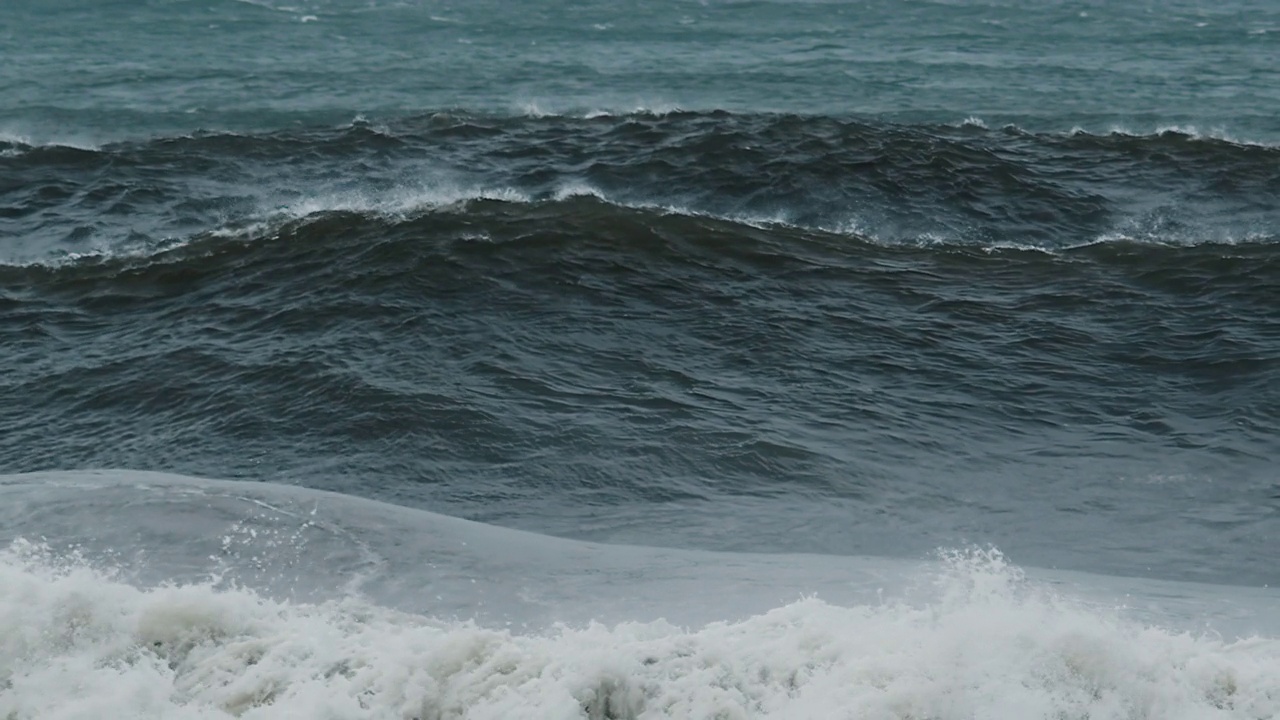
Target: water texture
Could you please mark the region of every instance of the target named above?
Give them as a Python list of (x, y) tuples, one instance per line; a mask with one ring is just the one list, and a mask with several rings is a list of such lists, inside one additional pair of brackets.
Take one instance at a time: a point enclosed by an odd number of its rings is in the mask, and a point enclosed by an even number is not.
[(866, 2), (445, 3), (332, 0), (17, 1), (0, 26), (0, 543), (0, 717), (661, 718), (1269, 718), (1280, 714), (1277, 583), (1280, 510), (1280, 13), (1272, 3)]

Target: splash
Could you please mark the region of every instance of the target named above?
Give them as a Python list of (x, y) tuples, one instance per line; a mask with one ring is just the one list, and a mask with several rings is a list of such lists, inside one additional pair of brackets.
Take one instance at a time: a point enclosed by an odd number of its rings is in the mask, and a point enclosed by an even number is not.
[(566, 626), (531, 635), (396, 612), (352, 598), (312, 606), (269, 600), (244, 589), (218, 589), (207, 583), (142, 590), (32, 543), (18, 541), (0, 555), (0, 716), (17, 720), (54, 717), (266, 718), (270, 717), (387, 718), (663, 718), (834, 717), (895, 719), (1041, 717), (1134, 720), (1141, 718), (1267, 718), (1280, 712), (1280, 641), (1259, 638), (1230, 642), (1138, 624), (1110, 611), (1090, 609), (1034, 586), (996, 550), (948, 550), (931, 600), (842, 607), (807, 598), (739, 622), (714, 622), (699, 628), (679, 628), (663, 621)]

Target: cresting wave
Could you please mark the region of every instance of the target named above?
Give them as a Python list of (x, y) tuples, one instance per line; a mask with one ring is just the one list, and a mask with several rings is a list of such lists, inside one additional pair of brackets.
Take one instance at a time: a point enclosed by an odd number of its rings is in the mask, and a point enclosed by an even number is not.
[[(909, 555), (974, 538), (995, 542), (1031, 564), (1257, 585), (1276, 583), (1267, 554), (1272, 523), (1278, 414), (1276, 151), (1182, 138), (1071, 137), (796, 116), (693, 113), (615, 118), (493, 117), (457, 113), (338, 128), (293, 128), (255, 135), (205, 134), (85, 149), (37, 148), (0, 162), (5, 264), (0, 266), (0, 333), (10, 361), (0, 411), (0, 463), (9, 470), (128, 466), (346, 488), (467, 517), (585, 539), (741, 550)], [(1070, 545), (1083, 517), (1109, 529), (1095, 561)], [(1171, 490), (1142, 484), (1153, 476), (1186, 478)], [(1195, 548), (1199, 563), (1164, 548)]]
[(996, 552), (949, 552), (935, 599), (925, 603), (891, 602), (845, 607), (808, 598), (745, 620), (682, 629), (661, 621), (576, 625), (529, 633), (396, 612), (353, 598), (317, 604), (272, 601), (246, 590), (199, 584), (140, 589), (78, 563), (60, 560), (38, 545), (18, 540), (0, 555), (0, 716), (14, 720), (116, 717), (223, 718), (327, 717), (336, 719), (553, 718), (863, 718), (877, 720), (1050, 717), (1107, 720), (1234, 718), (1260, 720), (1280, 714), (1280, 642), (1265, 637), (1235, 640), (1181, 633), (1135, 622), (1114, 611), (1086, 607), (1029, 583)]
[[(890, 245), (860, 234), (799, 227), (778, 219), (719, 217), (682, 208), (614, 204), (594, 188), (566, 187), (549, 199), (522, 198), (514, 191), (452, 191), (369, 198), (359, 195), (303, 201), (263, 221), (169, 241), (66, 256), (57, 261), (0, 265), (0, 301), (13, 312), (60, 323), (59, 308), (130, 307), (144, 313), (159, 310), (158, 299), (184, 307), (207, 295), (215, 308), (247, 302), (261, 313), (308, 306), (325, 318), (402, 315), (430, 317), (465, 296), (497, 311), (527, 294), (526, 302), (554, 307), (572, 297), (598, 308), (675, 302), (678, 307), (714, 307), (760, 283), (805, 283), (792, 296), (812, 296), (814, 302), (880, 303), (871, 298), (883, 292), (912, 296), (914, 304), (898, 310), (881, 307), (877, 314), (919, 322), (921, 309), (949, 313), (952, 302), (969, 303), (976, 316), (994, 323), (1022, 322), (1021, 306), (1092, 306), (1095, 292), (1108, 293), (1116, 319), (1129, 307), (1163, 306), (1176, 317), (1215, 314), (1216, 320), (1186, 337), (1225, 338), (1220, 342), (1152, 340), (1143, 356), (1181, 358), (1183, 373), (1205, 362), (1204, 374), (1241, 361), (1242, 380), (1267, 367), (1247, 334), (1237, 337), (1230, 328), (1251, 321), (1268, 305), (1280, 268), (1273, 236), (1188, 243), (1117, 233), (1056, 250), (1013, 242), (979, 246), (930, 239)], [(986, 288), (985, 300), (966, 300), (974, 283)], [(946, 322), (934, 330), (941, 336), (952, 331)]]
[(1009, 240), (975, 242), (928, 233), (908, 238), (884, 238), (865, 228), (859, 219), (850, 217), (834, 225), (811, 225), (793, 221), (787, 213), (722, 215), (685, 206), (613, 198), (591, 185), (577, 183), (554, 188), (548, 196), (535, 197), (513, 187), (479, 188), (452, 187), (398, 188), (376, 195), (363, 192), (339, 193), (300, 199), (208, 231), (153, 239), (138, 238), (77, 251), (62, 251), (42, 257), (0, 258), (0, 268), (42, 270), (106, 267), (135, 268), (149, 263), (166, 264), (220, 252), (221, 244), (270, 243), (285, 237), (304, 243), (313, 230), (325, 234), (339, 217), (357, 227), (380, 227), (393, 234), (406, 230), (431, 232), (438, 220), (440, 227), (457, 229), (459, 219), (474, 215), (476, 228), (467, 238), (478, 241), (492, 240), (486, 222), (499, 217), (523, 217), (535, 223), (571, 219), (574, 213), (585, 212), (588, 221), (599, 221), (601, 234), (609, 235), (609, 215), (616, 221), (696, 234), (714, 228), (715, 234), (743, 234), (745, 247), (760, 230), (775, 236), (778, 243), (799, 242), (796, 251), (803, 253), (803, 245), (822, 245), (840, 255), (858, 255), (867, 247), (959, 253), (1030, 253), (1065, 257), (1094, 246), (1114, 246), (1120, 254), (1146, 247), (1152, 251), (1200, 248), (1233, 256), (1266, 255), (1280, 237), (1268, 232), (1169, 232), (1134, 221), (1087, 239), (1055, 247)]
[(1116, 235), (1150, 242), (1173, 244), (1223, 243), (1275, 237), (1276, 149), (1170, 131), (1145, 136), (1027, 133), (1013, 127), (990, 131), (975, 121), (959, 125), (906, 125), (831, 117), (674, 111), (586, 117), (508, 117), (453, 113), (250, 135), (208, 133), (82, 148), (26, 145), (13, 138), (0, 142), (0, 190), (6, 210), (0, 224), (16, 241), (0, 259), (7, 264), (45, 263), (67, 257), (142, 254), (204, 234), (227, 232), (328, 209), (401, 214), (488, 196), (536, 204), (584, 192), (616, 205), (859, 236), (883, 244), (930, 244), (1061, 249)]
[[(1274, 583), (1274, 566), (1263, 559), (1273, 521), (1277, 388), (1275, 289), (1280, 281), (1280, 257), (1272, 240), (1183, 246), (1119, 240), (1051, 252), (979, 244), (895, 245), (776, 223), (756, 226), (713, 217), (621, 206), (586, 193), (526, 201), (472, 200), (401, 214), (360, 209), (309, 212), (260, 229), (204, 235), (158, 253), (81, 259), (61, 266), (0, 267), (0, 305), (13, 369), (4, 377), (11, 402), (0, 407), (0, 459), (13, 471), (68, 467), (135, 467), (339, 485), (347, 478), (374, 478), (376, 495), (492, 521), (518, 504), (525, 528), (634, 543), (661, 522), (672, 538), (698, 535), (698, 521), (720, 503), (750, 503), (764, 516), (780, 502), (793, 503), (812, 533), (737, 514), (743, 532), (689, 541), (707, 548), (893, 554), (958, 542), (972, 526), (1005, 532), (989, 519), (1011, 506), (997, 493), (975, 498), (972, 488), (999, 485), (1037, 517), (1019, 546), (989, 538), (1038, 564), (1069, 563), (1080, 512), (1114, 519), (1110, 571), (1219, 582)], [(1184, 543), (1213, 561), (1186, 563), (1151, 552), (1149, 519), (1166, 517)], [(887, 498), (924, 477), (936, 515), (910, 510), (906, 520)], [(1132, 478), (1161, 474), (1196, 478), (1173, 492), (1147, 493)], [(1039, 483), (1087, 495), (1060, 504)], [(50, 436), (70, 416), (75, 432)], [(467, 477), (465, 493), (448, 489), (457, 477)], [(899, 539), (918, 519), (925, 530)]]
[[(407, 127), (432, 121), (437, 122), (466, 121), (478, 124), (505, 124), (524, 118), (534, 120), (594, 121), (616, 120), (630, 122), (706, 117), (736, 118), (759, 117), (782, 119), (834, 120), (854, 124), (911, 126), (894, 123), (877, 122), (867, 118), (778, 113), (752, 114), (719, 109), (691, 109), (669, 104), (602, 107), (584, 110), (552, 110), (535, 101), (520, 104), (516, 115), (470, 112), (458, 109), (405, 117), (372, 118), (360, 113), (349, 124), (332, 128), (337, 131), (363, 129), (394, 136)], [(1160, 139), (1280, 150), (1280, 143), (1240, 136), (1223, 127), (1204, 128), (1193, 125), (1166, 124), (1144, 129), (1112, 123), (1103, 129), (1076, 125), (1064, 131), (1029, 130), (1012, 123), (990, 125), (983, 117), (969, 116), (958, 122), (919, 126), (941, 131), (955, 129), (1032, 137), (1061, 138), (1153, 140)], [(19, 154), (42, 148), (69, 148), (94, 151), (131, 144), (204, 137), (256, 137), (253, 133), (208, 130), (201, 130), (168, 138), (101, 137), (94, 140), (78, 135), (44, 136), (34, 132), (0, 129), (0, 152)]]

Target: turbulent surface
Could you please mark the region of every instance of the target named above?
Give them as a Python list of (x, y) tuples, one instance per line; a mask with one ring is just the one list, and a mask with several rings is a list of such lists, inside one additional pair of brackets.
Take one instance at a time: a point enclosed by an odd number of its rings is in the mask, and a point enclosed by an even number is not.
[(140, 3), (117, 0), (9, 0), (0, 39), (7, 49), (0, 80), (6, 102), (0, 129), (42, 143), (172, 135), (195, 127), (243, 131), (347, 120), (354, 112), (393, 117), (442, 107), (504, 112), (519, 108), (556, 112), (668, 107), (868, 115), (908, 122), (954, 121), (972, 114), (1037, 130), (1064, 130), (1077, 125), (1099, 133), (1117, 125), (1146, 133), (1168, 124), (1224, 129), (1252, 139), (1280, 141), (1280, 87), (1275, 59), (1280, 38), (1280, 9), (1271, 0), (1175, 0), (1159, 3), (1118, 3), (1101, 0), (863, 0), (657, 0), (634, 2), (545, 0), (517, 7), (500, 0), (200, 0)]
[(8, 469), (123, 467), (304, 483), (572, 537), (737, 549), (912, 554), (963, 540), (993, 541), (1033, 563), (1253, 584), (1276, 582), (1267, 549), (1275, 540), (1280, 323), (1273, 308), (1280, 279), (1274, 199), (1280, 188), (1280, 150), (1170, 131), (1152, 136), (1067, 134), (716, 112), (564, 118), (437, 114), (390, 123), (248, 135), (203, 134), (86, 148), (10, 144), (0, 163), (7, 231), (0, 331), (9, 358), (0, 417), (0, 459)]
[(686, 630), (661, 621), (563, 627), (547, 633), (521, 633), (392, 612), (354, 600), (316, 605), (272, 602), (240, 589), (218, 591), (206, 585), (142, 590), (82, 568), (51, 569), (39, 549), (22, 544), (0, 556), (0, 671), (7, 679), (0, 710), (15, 718), (139, 715), (180, 719), (315, 717), (351, 719), (559, 718), (852, 717), (893, 718), (1041, 717), (1136, 718), (1272, 718), (1280, 709), (1274, 679), (1279, 650), (1274, 640), (1197, 637), (1146, 626), (1063, 600), (1027, 583), (998, 559), (955, 557), (934, 601), (838, 607), (810, 597), (746, 620)]
[[(1270, 718), (1280, 711), (1276, 677), (1280, 643), (1259, 633), (1275, 633), (1275, 591), (1019, 570), (993, 550), (948, 551), (926, 566), (881, 558), (714, 553), (585, 543), (523, 533), (344, 495), (256, 482), (239, 483), (147, 473), (97, 472), (0, 476), (0, 522), (15, 530), (38, 529), (80, 543), (72, 556), (23, 540), (0, 551), (0, 712), (11, 718), (139, 716), (179, 719), (318, 717), (341, 719), (826, 717), (961, 720), (965, 718), (1080, 717), (1115, 720), (1145, 718)], [(117, 552), (110, 574), (87, 567), (87, 561)]]
[(1280, 316), (1280, 5), (1269, 0), (1174, 0), (1157, 4), (1095, 0), (536, 0), (5, 0), (0, 40), (0, 719), (19, 720), (330, 718), (336, 720), (723, 718), (1262, 720), (1279, 716)]

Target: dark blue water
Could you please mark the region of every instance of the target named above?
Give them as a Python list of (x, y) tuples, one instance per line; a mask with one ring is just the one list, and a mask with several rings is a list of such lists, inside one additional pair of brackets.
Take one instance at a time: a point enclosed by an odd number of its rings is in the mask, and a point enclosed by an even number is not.
[[(696, 604), (711, 619), (719, 589), (684, 600), (668, 565), (739, 568), (743, 586), (831, 587), (835, 564), (764, 560), (765, 552), (917, 561), (937, 549), (993, 545), (1026, 566), (1162, 581), (1262, 587), (1278, 583), (1280, 404), (1280, 10), (1273, 3), (919, 2), (392, 3), (369, 0), (85, 2), (10, 2), (0, 29), (0, 473), (98, 470), (155, 471), (205, 477), (198, 493), (140, 474), (137, 494), (98, 489), (98, 475), (15, 476), (4, 481), (4, 532), (152, 569), (147, 580), (188, 579), (221, 536), (222, 572), (254, 572), (250, 590), (326, 586), (329, 571), (364, 577), (396, 566), (397, 588), (481, 579), (521, 598), (595, 596), (583, 579), (612, 572), (637, 602)], [(1236, 665), (1230, 682), (1175, 674), (1186, 697), (1124, 685), (1127, 700), (1048, 701), (1017, 705), (1014, 689), (955, 679), (1011, 704), (882, 708), (817, 689), (818, 706), (730, 705), (753, 717), (854, 707), (864, 717), (1017, 717), (1016, 706), (1072, 717), (1174, 717), (1158, 707), (1217, 708), (1230, 717), (1268, 717), (1278, 696)], [(284, 495), (286, 484), (573, 540), (670, 548), (644, 557), (492, 529), (470, 538), (482, 559), (429, 559), (463, 532), (432, 514), (375, 529), (362, 505)], [(999, 612), (1071, 634), (1104, 621), (1000, 590)], [(5, 555), (10, 584), (62, 604), (49, 559), (23, 544)], [(657, 701), (619, 691), (569, 703), (591, 717), (639, 717)], [(964, 588), (1011, 582), (1002, 555), (949, 560)], [(189, 706), (266, 713), (274, 700), (237, 701), (196, 693)], [(273, 509), (270, 522), (190, 499), (206, 495)], [(854, 621), (791, 605), (792, 621), (827, 628)], [(970, 641), (949, 631), (924, 643), (935, 660)], [(326, 555), (302, 540), (320, 526), (344, 549)], [(55, 707), (0, 703), (0, 716), (40, 717)], [(310, 502), (333, 515), (285, 532)], [(536, 571), (525, 542), (547, 557), (581, 557)], [(1200, 598), (1194, 591), (1143, 588), (1144, 597)], [(373, 703), (351, 717), (392, 717), (392, 705)], [(713, 717), (714, 711), (675, 704), (667, 716)], [(413, 591), (397, 606), (435, 617)], [(247, 480), (261, 491), (227, 490), (212, 480)], [(201, 602), (238, 603), (241, 595), (212, 593)], [(1037, 635), (1030, 645), (1059, 648), (1057, 636)], [(368, 662), (406, 666), (394, 652)], [(1135, 659), (1138, 676), (1165, 677)], [(270, 525), (270, 544), (247, 529)], [(1100, 636), (1129, 647), (1110, 625)]]

